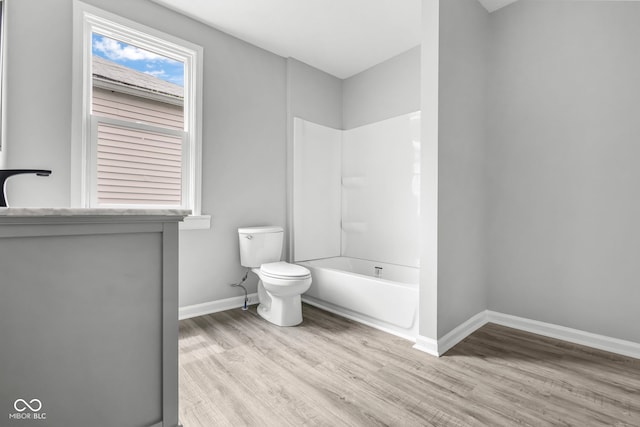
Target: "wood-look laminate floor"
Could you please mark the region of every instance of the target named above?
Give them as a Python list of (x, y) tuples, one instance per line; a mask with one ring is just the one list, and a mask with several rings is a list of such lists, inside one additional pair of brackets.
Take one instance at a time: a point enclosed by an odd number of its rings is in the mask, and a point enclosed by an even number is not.
[(180, 327), (180, 419), (184, 427), (243, 426), (504, 426), (524, 425), (535, 426), (640, 426), (640, 361), (491, 324), (485, 325), (439, 359), (413, 349), (410, 342), (310, 306), (303, 307), (304, 323), (298, 327), (282, 328), (270, 324), (259, 317), (254, 306), (247, 311), (237, 309), (182, 321)]

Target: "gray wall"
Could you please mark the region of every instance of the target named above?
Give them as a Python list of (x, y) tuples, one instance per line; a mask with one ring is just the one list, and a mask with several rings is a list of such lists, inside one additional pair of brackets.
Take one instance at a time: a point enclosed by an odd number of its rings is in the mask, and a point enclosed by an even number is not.
[[(240, 226), (268, 224), (285, 224), (286, 214), (286, 60), (145, 0), (115, 2), (107, 0), (87, 0), (90, 4), (200, 45), (204, 47), (203, 189), (202, 211), (212, 216), (212, 229), (183, 231), (180, 236), (180, 305), (184, 306), (241, 295), (240, 290), (227, 286), (241, 277), (236, 229)], [(72, 0), (21, 0), (11, 2), (7, 40), (7, 150), (9, 167), (51, 167), (54, 172), (50, 178), (20, 177), (9, 188), (11, 200), (15, 206), (70, 206), (70, 180)], [(248, 290), (255, 291), (255, 279)], [(46, 27), (46, 38), (40, 33)]]
[(490, 91), (488, 153), (489, 309), (640, 343), (640, 285), (640, 196), (640, 143), (640, 2), (576, 2), (520, 1), (491, 15)]
[(422, 0), (422, 34), (420, 71), (421, 121), (421, 142), (420, 211), (421, 219), (419, 236), (421, 245), (419, 289), (419, 323), (418, 336), (437, 340), (438, 290), (438, 143), (439, 39), (440, 28), (439, 9), (440, 0)]
[(319, 70), (293, 58), (287, 58), (288, 99), (288, 109), (291, 117), (298, 117), (322, 125), (338, 129), (343, 129), (343, 116), (342, 93), (343, 80)]
[(420, 45), (344, 80), (343, 85), (343, 128), (346, 130), (419, 110), (421, 109), (420, 85)]
[[(69, 206), (71, 119), (71, 79), (72, 1), (23, 0), (7, 2), (5, 52), (6, 69), (5, 80), (5, 138), (2, 149), (6, 151), (6, 168), (51, 168), (54, 172), (48, 179), (27, 175), (9, 180), (7, 187), (8, 202), (16, 206), (40, 206), (63, 207)], [(46, 36), (42, 36), (42, 28), (47, 28)]]
[(487, 63), (486, 51), (489, 32), (489, 14), (477, 0), (447, 0), (440, 3), (438, 164), (438, 337), (441, 337), (471, 317), (487, 308), (487, 290), (485, 278), (485, 169), (486, 129), (485, 122)]

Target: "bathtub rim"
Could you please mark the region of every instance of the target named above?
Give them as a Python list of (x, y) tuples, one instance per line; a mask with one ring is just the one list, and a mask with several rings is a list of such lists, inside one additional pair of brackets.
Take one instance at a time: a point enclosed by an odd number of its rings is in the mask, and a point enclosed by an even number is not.
[(309, 264), (313, 262), (333, 259), (338, 258), (355, 259), (355, 260), (391, 265), (398, 267), (415, 270), (419, 272), (420, 268), (396, 264), (387, 263), (364, 259), (344, 256), (336, 256), (332, 257), (322, 258), (312, 260), (298, 261), (294, 263), (309, 268), (316, 268), (339, 272), (339, 273), (378, 281), (394, 286), (414, 288), (419, 288), (419, 281), (407, 283), (374, 276), (355, 272), (338, 268), (321, 266)]

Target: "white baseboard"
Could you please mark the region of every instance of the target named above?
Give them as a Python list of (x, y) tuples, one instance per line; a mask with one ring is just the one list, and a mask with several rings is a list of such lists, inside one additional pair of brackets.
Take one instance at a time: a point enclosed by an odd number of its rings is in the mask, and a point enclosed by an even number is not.
[(418, 335), (414, 348), (435, 356), (441, 356), (476, 330), (488, 322), (536, 334), (569, 342), (634, 358), (640, 359), (640, 343), (633, 342), (596, 334), (562, 326), (487, 310), (485, 310), (472, 317), (438, 340)]
[(419, 335), (416, 339), (416, 345), (412, 348), (425, 352), (434, 356), (441, 356), (472, 333), (487, 323), (487, 311), (483, 311), (468, 319), (441, 338), (437, 340)]
[[(441, 338), (437, 340), (419, 335), (414, 338), (386, 328), (368, 321), (363, 318), (353, 316), (349, 313), (338, 311), (328, 306), (303, 298), (305, 302), (334, 313), (402, 337), (416, 342), (413, 348), (435, 356), (440, 356), (485, 324), (489, 322), (536, 334), (598, 349), (634, 358), (640, 359), (640, 343), (633, 342), (596, 334), (562, 326), (487, 310), (478, 313), (458, 326)], [(244, 303), (244, 296), (238, 296), (179, 308), (179, 319), (181, 320), (236, 308), (242, 307)], [(250, 306), (258, 303), (257, 293), (248, 294)]]
[[(179, 309), (179, 320), (182, 320), (190, 318), (209, 314), (241, 307), (244, 305), (244, 295), (235, 297), (198, 304), (181, 307)], [(258, 303), (257, 293), (248, 294), (248, 304), (253, 305)]]
[(482, 311), (461, 324), (445, 335), (437, 341), (438, 348), (437, 349), (439, 355), (443, 355), (450, 349), (488, 322), (487, 315), (487, 311)]
[(640, 343), (637, 343), (566, 327), (534, 320), (491, 311), (487, 311), (487, 317), (489, 322), (525, 331), (578, 344), (634, 358), (640, 359)]
[(424, 352), (433, 356), (439, 357), (440, 355), (438, 352), (438, 344), (436, 340), (426, 337), (419, 335), (416, 338), (416, 343), (413, 348)]

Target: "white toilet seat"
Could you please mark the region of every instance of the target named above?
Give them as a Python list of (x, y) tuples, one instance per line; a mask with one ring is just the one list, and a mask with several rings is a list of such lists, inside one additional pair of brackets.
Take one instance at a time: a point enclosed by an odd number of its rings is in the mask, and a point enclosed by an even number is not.
[(286, 262), (276, 262), (272, 263), (261, 264), (260, 273), (266, 277), (275, 279), (286, 280), (296, 280), (294, 281), (303, 280), (309, 278), (311, 275), (310, 271), (304, 267)]

